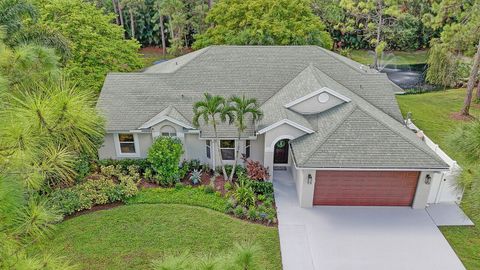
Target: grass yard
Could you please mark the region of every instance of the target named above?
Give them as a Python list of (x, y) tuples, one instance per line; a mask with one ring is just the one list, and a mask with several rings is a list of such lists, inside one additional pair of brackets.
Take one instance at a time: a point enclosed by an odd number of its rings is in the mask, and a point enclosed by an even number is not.
[(276, 270), (281, 268), (281, 262), (279, 242), (277, 228), (253, 224), (233, 218), (227, 215), (216, 211), (201, 207), (173, 204), (133, 204), (95, 212), (73, 218), (59, 224), (54, 238), (46, 244), (43, 248), (55, 250), (75, 263), (79, 265), (81, 269), (150, 269), (151, 260), (170, 254), (179, 254), (188, 250), (193, 255), (203, 256), (227, 253), (235, 242), (248, 241), (255, 241), (261, 248), (261, 258), (262, 268)]
[[(449, 114), (460, 111), (465, 93), (465, 89), (454, 89), (445, 91), (414, 95), (397, 96), (403, 115), (410, 111), (415, 124), (420, 128), (433, 140), (453, 158), (455, 159), (462, 165), (461, 155), (446, 145), (445, 141), (450, 131), (463, 123), (459, 121), (451, 119)], [(470, 216), (477, 226), (473, 227), (441, 227), (441, 230), (464, 264), (467, 269), (480, 269), (480, 218), (474, 218)], [(477, 106), (473, 106), (470, 112), (478, 118), (480, 117), (480, 108)], [(468, 198), (468, 193), (466, 193), (464, 201)]]
[[(428, 50), (420, 50), (418, 51), (395, 51), (389, 52), (395, 56), (391, 63), (391, 64), (402, 65), (422, 64), (426, 63)], [(373, 63), (373, 55), (367, 50), (352, 50), (350, 58), (362, 64), (369, 65)]]

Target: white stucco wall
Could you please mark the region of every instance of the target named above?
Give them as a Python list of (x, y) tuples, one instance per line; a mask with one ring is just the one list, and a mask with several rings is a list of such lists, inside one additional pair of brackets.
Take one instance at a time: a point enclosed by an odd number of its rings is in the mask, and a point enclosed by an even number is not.
[(430, 175), (433, 179), (433, 176), (434, 172), (430, 172), (426, 171), (427, 172), (421, 172), (419, 178), (415, 195), (412, 206), (412, 208), (417, 209), (424, 209), (427, 205), (427, 203), (431, 187), (432, 187), (432, 183), (428, 184), (427, 184), (425, 180), (427, 175)]
[[(111, 158), (111, 159), (134, 158), (146, 158), (148, 150), (152, 143), (152, 133), (136, 133), (137, 139), (138, 137), (138, 142), (140, 153), (139, 157), (124, 157), (118, 156), (116, 152), (114, 136), (117, 136), (113, 133), (106, 133), (103, 144), (98, 151), (99, 159), (107, 159)], [(128, 131), (123, 133), (129, 133)], [(123, 132), (118, 132), (121, 133)]]

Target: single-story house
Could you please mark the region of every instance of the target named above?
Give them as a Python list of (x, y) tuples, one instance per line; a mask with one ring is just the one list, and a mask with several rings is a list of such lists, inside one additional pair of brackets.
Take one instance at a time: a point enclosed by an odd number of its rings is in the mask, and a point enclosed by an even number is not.
[[(430, 192), (432, 175), (448, 170), (449, 166), (406, 125), (395, 98), (402, 90), (388, 79), (386, 75), (328, 50), (315, 46), (211, 46), (153, 66), (136, 73), (112, 73), (107, 76), (97, 106), (107, 119), (105, 142), (99, 151), (99, 158), (144, 158), (153, 140), (159, 136), (177, 136), (184, 145), (184, 159), (197, 159), (214, 167), (219, 165), (220, 157), (227, 165), (239, 158), (234, 151), (236, 144), (248, 158), (262, 162), (275, 178), (275, 170), (286, 166), (292, 173), (301, 206), (324, 205), (408, 206), (425, 208)], [(264, 114), (260, 121), (249, 121), (248, 127), (238, 141), (235, 125), (221, 124), (219, 129), (221, 157), (215, 154), (212, 127), (205, 125), (195, 128), (192, 123), (193, 112), (192, 105), (202, 99), (205, 92), (226, 97), (236, 95), (257, 99)]]

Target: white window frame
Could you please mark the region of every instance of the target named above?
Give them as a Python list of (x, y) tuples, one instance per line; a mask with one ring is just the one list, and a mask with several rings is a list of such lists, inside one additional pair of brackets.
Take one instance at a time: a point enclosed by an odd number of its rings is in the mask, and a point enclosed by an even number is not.
[[(117, 133), (114, 133), (114, 141), (116, 153), (118, 157), (140, 157), (140, 152), (139, 143), (138, 134), (129, 132), (121, 132)], [(119, 136), (121, 134), (132, 134), (133, 136), (134, 141), (135, 153), (122, 153), (121, 150)]]
[[(177, 137), (177, 132), (175, 128), (173, 126), (169, 125), (165, 125), (161, 127), (159, 131), (160, 135), (160, 136), (167, 137)], [(171, 128), (174, 132), (165, 131), (161, 131), (166, 127)]]
[(209, 159), (211, 159), (212, 153), (211, 148), (212, 150), (212, 142), (211, 140), (207, 140), (205, 141), (206, 153), (206, 157)]
[[(220, 140), (220, 144), (219, 142), (220, 148), (220, 154), (223, 161), (229, 161), (236, 160), (236, 149), (237, 141), (233, 139), (223, 139), (225, 140)], [(223, 159), (222, 150), (224, 149), (228, 150), (232, 149), (233, 151), (233, 159)], [(226, 148), (221, 146), (222, 141), (233, 141), (234, 143), (234, 144), (233, 148)]]

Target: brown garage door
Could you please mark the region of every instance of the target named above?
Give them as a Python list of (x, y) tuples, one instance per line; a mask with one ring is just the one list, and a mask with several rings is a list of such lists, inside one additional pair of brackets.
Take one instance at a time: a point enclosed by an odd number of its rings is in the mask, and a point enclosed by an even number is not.
[(364, 206), (408, 206), (412, 204), (416, 189), (419, 172), (391, 172), (369, 171), (317, 171), (315, 184), (313, 205), (341, 205)]

